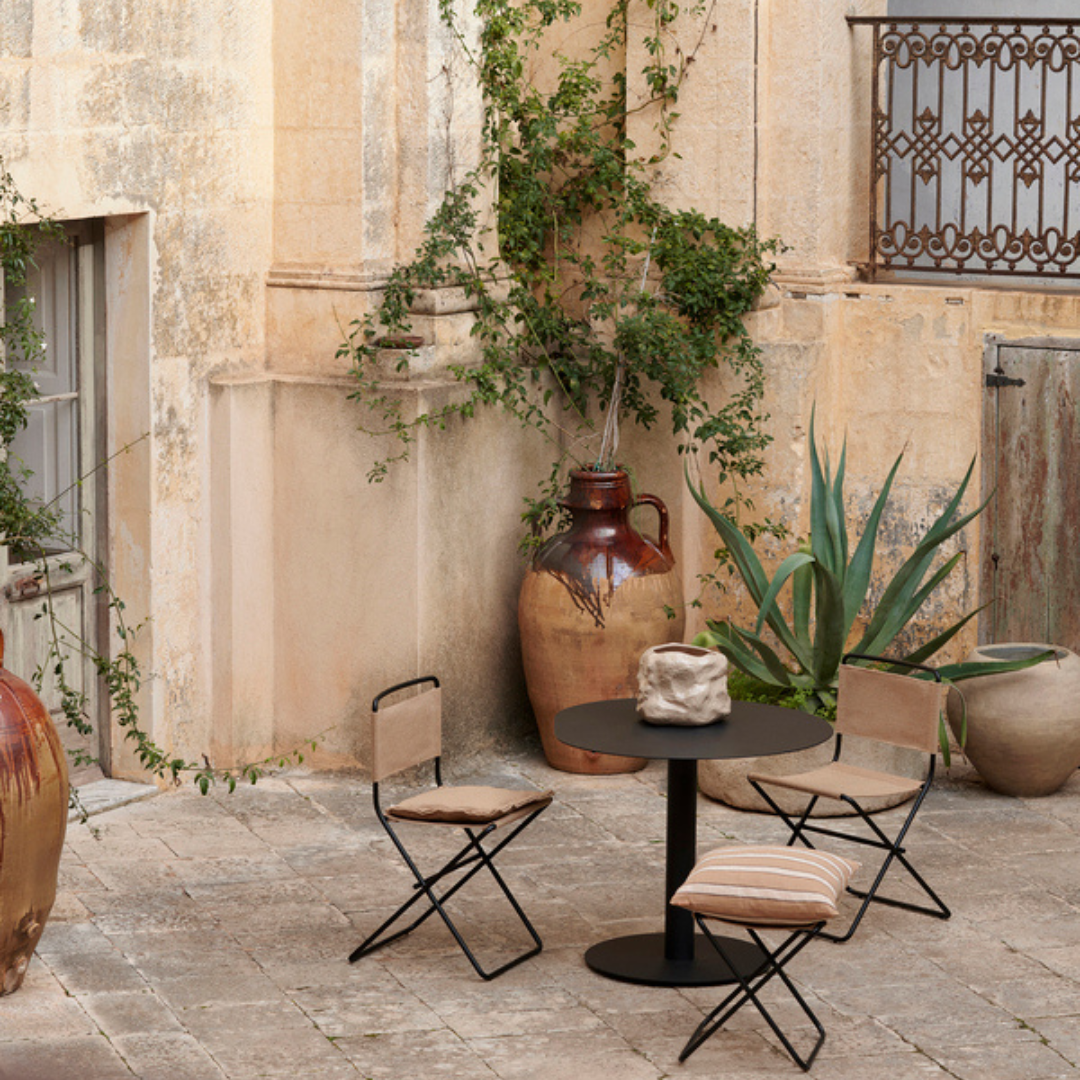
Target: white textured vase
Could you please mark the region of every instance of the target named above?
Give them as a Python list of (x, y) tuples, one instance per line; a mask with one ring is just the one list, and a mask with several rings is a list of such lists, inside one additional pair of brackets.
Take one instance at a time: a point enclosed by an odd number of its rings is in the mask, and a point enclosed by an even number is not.
[(952, 732), (959, 738), (961, 719), (960, 693), (967, 707), (967, 738), (964, 752), (988, 786), (1001, 793), (1021, 797), (1045, 796), (1059, 789), (1080, 766), (1080, 656), (1060, 646), (1032, 643), (982, 645), (967, 657), (968, 662), (1020, 659), (1053, 649), (1057, 656), (1027, 669), (966, 679), (950, 690), (946, 704)]
[(727, 689), (728, 661), (720, 652), (691, 645), (673, 643), (655, 646), (645, 651), (639, 660), (638, 676), (637, 713), (649, 723), (688, 726), (709, 724), (728, 715), (731, 710), (731, 701)]

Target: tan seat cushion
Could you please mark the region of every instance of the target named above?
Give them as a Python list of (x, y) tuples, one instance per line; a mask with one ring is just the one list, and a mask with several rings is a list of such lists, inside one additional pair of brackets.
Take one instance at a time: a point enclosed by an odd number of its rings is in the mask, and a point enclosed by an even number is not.
[(510, 814), (550, 803), (554, 792), (504, 789), (495, 787), (462, 785), (464, 786), (442, 786), (408, 798), (390, 808), (387, 814), (398, 819), (465, 824), (488, 824)]
[(748, 774), (749, 779), (797, 791), (834, 798), (845, 794), (855, 799), (915, 794), (923, 785), (923, 781), (868, 769), (839, 762), (834, 762), (817, 769), (798, 774), (784, 775)]
[(672, 897), (671, 903), (722, 921), (754, 926), (801, 926), (829, 919), (838, 914), (837, 903), (858, 864), (824, 851), (787, 847), (744, 846), (715, 849), (700, 859), (685, 882)]

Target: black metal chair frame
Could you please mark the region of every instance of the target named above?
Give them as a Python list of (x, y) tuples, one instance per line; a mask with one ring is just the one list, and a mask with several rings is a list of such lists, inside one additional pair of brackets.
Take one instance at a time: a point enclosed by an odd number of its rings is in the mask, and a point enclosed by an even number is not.
[[(714, 935), (707, 926), (708, 918), (695, 912), (695, 919), (702, 933), (735, 974), (739, 983), (725, 999), (706, 1016), (692, 1034), (679, 1056), (679, 1063), (683, 1062), (745, 1005), (751, 1002), (767, 1022), (793, 1060), (805, 1071), (809, 1070), (825, 1039), (825, 1029), (782, 967), (796, 955), (815, 937), (820, 935), (824, 921), (808, 926), (791, 929), (784, 941), (776, 949), (770, 949), (753, 927), (744, 926), (754, 943), (761, 951), (763, 958), (761, 966), (745, 975), (734, 957), (728, 955), (723, 946), (724, 938)], [(759, 991), (775, 977), (779, 978), (816, 1029), (818, 1037), (806, 1058), (799, 1054), (758, 996)]]
[[(805, 834), (810, 833), (827, 836), (883, 850), (888, 852), (872, 884), (864, 892), (847, 885), (847, 892), (863, 901), (845, 934), (820, 931), (819, 937), (835, 942), (845, 942), (851, 938), (872, 902), (944, 919), (951, 918), (951, 911), (909, 861), (903, 842), (932, 784), (935, 768), (935, 755), (930, 752), (927, 774), (900, 829), (891, 839), (852, 796), (843, 793), (840, 797), (870, 829), (873, 835), (866, 836), (809, 822), (809, 817), (820, 796), (814, 795), (797, 820), (793, 814), (785, 813), (756, 779), (749, 781), (778, 816), (782, 818), (792, 832), (786, 846), (793, 846), (798, 840), (811, 849), (815, 846)], [(876, 894), (894, 860), (901, 864), (932, 902), (931, 907)], [(928, 666), (887, 657), (849, 652), (843, 657), (842, 664), (852, 660), (864, 660), (926, 671), (940, 684), (941, 678), (936, 670)], [(843, 735), (837, 732), (833, 762), (839, 761), (842, 752)]]
[[(495, 857), (546, 808), (547, 803), (521, 817), (513, 829), (491, 848), (484, 848), (484, 842), (500, 825), (496, 822), (480, 827), (458, 824), (468, 838), (460, 850), (435, 872), (425, 875), (407, 850), (381, 806), (378, 781), (371, 786), (374, 808), (377, 817), (415, 878), (412, 895), (349, 955), (350, 963), (410, 933), (421, 925), (434, 913), (439, 915), (473, 967), (483, 980), (491, 980), (539, 953), (543, 947), (540, 937), (493, 862)], [(533, 941), (532, 947), (493, 970), (488, 970), (482, 966), (446, 910), (445, 904), (481, 870), (487, 868)], [(381, 692), (373, 701), (372, 711), (377, 713), (380, 702), (389, 695), (414, 686), (430, 683), (437, 688), (440, 680), (433, 676), (424, 676), (397, 684)], [(419, 901), (426, 898), (428, 905), (411, 924), (386, 936), (386, 932)], [(435, 889), (444, 879), (461, 871), (466, 871), (440, 895)], [(433, 757), (435, 784), (442, 787), (441, 755)]]

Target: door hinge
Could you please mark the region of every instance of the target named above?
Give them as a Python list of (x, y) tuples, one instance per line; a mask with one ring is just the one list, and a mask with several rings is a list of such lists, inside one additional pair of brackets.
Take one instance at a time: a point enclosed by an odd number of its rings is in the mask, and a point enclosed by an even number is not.
[(1010, 377), (1004, 374), (1004, 372), (999, 369), (985, 374), (985, 387), (990, 388), (1021, 387), (1025, 385), (1025, 379)]

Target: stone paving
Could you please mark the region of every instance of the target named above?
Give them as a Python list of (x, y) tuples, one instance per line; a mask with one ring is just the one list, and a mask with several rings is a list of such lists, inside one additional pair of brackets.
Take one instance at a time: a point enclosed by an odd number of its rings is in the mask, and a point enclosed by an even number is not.
[[(606, 980), (586, 969), (581, 956), (587, 945), (609, 936), (659, 928), (663, 892), (664, 769), (656, 764), (631, 777), (585, 778), (553, 772), (530, 756), (474, 761), (452, 771), (451, 781), (553, 786), (557, 802), (506, 852), (505, 868), (545, 941), (545, 952), (489, 984), (478, 979), (437, 921), (351, 967), (345, 956), (408, 889), (410, 879), (372, 816), (369, 785), (357, 777), (297, 774), (268, 779), (232, 795), (173, 790), (70, 825), (56, 906), (22, 990), (0, 1000), (1, 1080), (250, 1080), (256, 1078), (423, 1080), (440, 1077), (539, 1080), (790, 1077), (801, 1075), (757, 1014), (747, 1008), (682, 1066), (677, 1051), (719, 991), (645, 988)], [(829, 1033), (812, 1073), (821, 1080), (1048, 1080), (1080, 1073), (1080, 773), (1054, 797), (1026, 801), (995, 795), (962, 767), (935, 786), (910, 837), (913, 857), (955, 911), (948, 923), (886, 908), (873, 909), (851, 943), (813, 943), (790, 967)], [(771, 817), (738, 812), (701, 797), (698, 838), (702, 849), (727, 841), (782, 842), (782, 827)], [(459, 910), (489, 955), (516, 943), (492, 893), (482, 890)], [(805, 1020), (775, 992), (765, 991), (797, 1040), (810, 1038)]]

